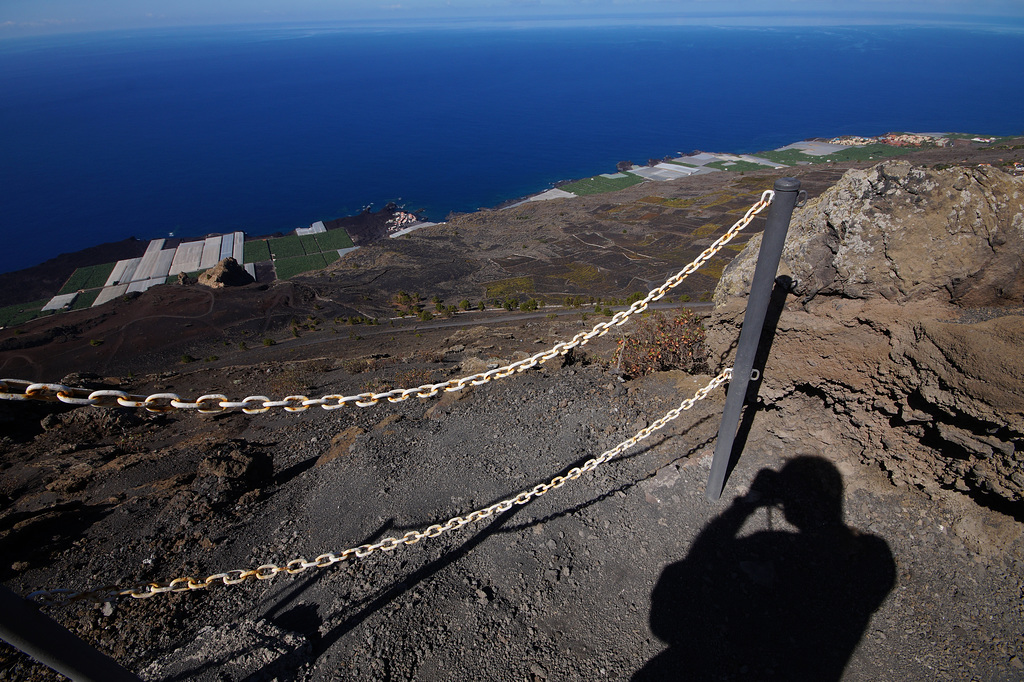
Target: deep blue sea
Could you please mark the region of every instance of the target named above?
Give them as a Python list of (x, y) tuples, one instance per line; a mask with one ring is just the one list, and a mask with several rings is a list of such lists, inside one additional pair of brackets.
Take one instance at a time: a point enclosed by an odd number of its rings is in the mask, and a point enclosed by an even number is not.
[(1024, 34), (1018, 32), (890, 27), (761, 29), (689, 27), (365, 30), (251, 27), (93, 34), (4, 40), (0, 51), (0, 272), (30, 266), (55, 255), (112, 240), (243, 230), (253, 235), (282, 231), (396, 201), (435, 220), (544, 190), (556, 181), (614, 171), (615, 163), (695, 150), (757, 152), (813, 136), (950, 131), (1009, 134), (1024, 132)]

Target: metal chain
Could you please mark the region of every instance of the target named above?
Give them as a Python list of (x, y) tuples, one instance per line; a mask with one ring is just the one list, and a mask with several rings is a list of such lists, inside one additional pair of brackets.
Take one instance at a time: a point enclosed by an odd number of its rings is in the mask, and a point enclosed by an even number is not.
[(469, 385), (477, 386), (527, 370), (585, 344), (594, 338), (603, 336), (613, 327), (622, 325), (631, 317), (645, 311), (651, 303), (659, 300), (709, 260), (753, 220), (774, 199), (774, 192), (768, 189), (731, 228), (685, 267), (641, 300), (634, 302), (629, 309), (615, 313), (609, 320), (597, 324), (590, 330), (527, 358), (487, 371), (438, 383), (425, 384), (412, 388), (391, 390), (378, 393), (368, 392), (350, 396), (331, 394), (316, 399), (301, 395), (291, 395), (277, 401), (264, 396), (249, 396), (240, 401), (232, 401), (224, 394), (205, 394), (193, 401), (186, 400), (176, 393), (158, 393), (150, 395), (133, 395), (117, 390), (88, 390), (51, 383), (38, 383), (15, 379), (0, 379), (0, 399), (57, 401), (79, 406), (144, 408), (152, 413), (194, 409), (201, 413), (216, 413), (239, 408), (246, 414), (264, 413), (273, 408), (283, 408), (287, 412), (301, 412), (317, 404), (325, 410), (339, 409), (350, 403), (360, 407), (369, 407), (384, 401), (399, 403), (412, 397), (429, 398), (443, 392), (459, 391)]
[(236, 569), (211, 575), (201, 581), (190, 577), (179, 577), (167, 582), (150, 582), (127, 588), (104, 587), (87, 591), (76, 591), (68, 589), (38, 590), (27, 597), (49, 605), (63, 605), (82, 600), (102, 603), (126, 596), (142, 599), (169, 592), (183, 592), (205, 589), (215, 584), (236, 585), (253, 578), (266, 581), (281, 573), (298, 574), (312, 568), (325, 568), (348, 559), (362, 559), (378, 551), (390, 551), (419, 542), (508, 511), (515, 505), (522, 505), (579, 478), (584, 473), (592, 470), (616, 457), (662, 428), (701, 401), (714, 389), (730, 380), (733, 369), (727, 368), (693, 395), (630, 438), (579, 466), (519, 494), (462, 516), (456, 516), (441, 524), (435, 524), (419, 531), (411, 531), (400, 537), (389, 537), (372, 544), (366, 544), (347, 549), (339, 553), (327, 552), (311, 560), (296, 558), (281, 564), (268, 563), (250, 570)]

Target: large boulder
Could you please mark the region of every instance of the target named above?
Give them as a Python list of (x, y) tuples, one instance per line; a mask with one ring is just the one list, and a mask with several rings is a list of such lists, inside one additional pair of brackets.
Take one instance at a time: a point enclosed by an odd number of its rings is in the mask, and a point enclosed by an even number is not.
[[(768, 317), (776, 324), (774, 340), (759, 389), (777, 434), (796, 451), (809, 446), (855, 450), (864, 460), (877, 463), (894, 482), (929, 489), (955, 489), (1011, 514), (1024, 514), (1024, 306), (1024, 181), (991, 168), (925, 169), (902, 162), (886, 162), (866, 170), (851, 170), (833, 187), (795, 212), (779, 271), (796, 279), (795, 293), (782, 311)], [(729, 365), (741, 324), (760, 239), (756, 237), (725, 271), (715, 292), (716, 310), (708, 326), (708, 344), (719, 362)]]
[(231, 286), (241, 286), (253, 283), (255, 279), (233, 258), (230, 257), (222, 260), (212, 268), (202, 273), (198, 277), (199, 284), (213, 288), (221, 288)]
[[(834, 186), (794, 214), (779, 271), (797, 279), (796, 293), (806, 300), (822, 294), (861, 299), (883, 298), (898, 303), (927, 300), (953, 302), (966, 306), (1021, 305), (1024, 290), (1024, 178), (1016, 178), (991, 167), (932, 169), (917, 167), (903, 161), (888, 161), (866, 170), (851, 170)], [(760, 241), (759, 235), (751, 239), (746, 254), (736, 258), (724, 272), (715, 296), (718, 303), (730, 296), (746, 295)]]

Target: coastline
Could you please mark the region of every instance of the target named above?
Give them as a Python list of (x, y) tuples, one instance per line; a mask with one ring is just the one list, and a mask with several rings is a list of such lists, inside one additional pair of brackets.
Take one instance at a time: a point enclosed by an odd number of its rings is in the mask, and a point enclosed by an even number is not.
[[(958, 148), (966, 151), (1000, 143), (1001, 138), (960, 133), (890, 133), (879, 137), (810, 138), (757, 154), (740, 154), (696, 151), (688, 155), (651, 159), (644, 165), (621, 161), (615, 171), (575, 180), (557, 182), (545, 190), (504, 202), (491, 208), (480, 208), (477, 212), (500, 211), (532, 202), (602, 194), (645, 182), (660, 182), (720, 172), (742, 173), (766, 170), (781, 171), (788, 167), (854, 161), (873, 161), (890, 156), (897, 156), (928, 148)], [(246, 253), (254, 242), (274, 243), (292, 239), (313, 243), (313, 232), (342, 230), (351, 238), (349, 242), (315, 247), (315, 252), (300, 247), (286, 268), (281, 257), (268, 248), (260, 263), (250, 257), (240, 258), (241, 249), (235, 249), (235, 256), (260, 282), (282, 279), (325, 267), (356, 248), (385, 238), (406, 236), (414, 230), (434, 225), (389, 203), (381, 210), (319, 221), (309, 228), (298, 228), (290, 238), (278, 233), (256, 237), (245, 236)], [(0, 275), (0, 309), (21, 305), (28, 307), (75, 308), (73, 295), (65, 302), (52, 299), (59, 294), (73, 294), (67, 286), (77, 270), (128, 259), (142, 259), (149, 248), (166, 248), (163, 240), (146, 241), (130, 238), (60, 255), (37, 265)], [(149, 281), (148, 287), (163, 282), (178, 272), (170, 272)], [(167, 248), (196, 243), (196, 240), (168, 240)], [(134, 289), (112, 291), (104, 298), (146, 289), (137, 285)], [(87, 307), (101, 302), (94, 297), (78, 303), (77, 308)], [(15, 324), (23, 320), (9, 316), (0, 323)], [(202, 270), (196, 267), (178, 269), (193, 275)], [(300, 260), (303, 253), (322, 257)]]

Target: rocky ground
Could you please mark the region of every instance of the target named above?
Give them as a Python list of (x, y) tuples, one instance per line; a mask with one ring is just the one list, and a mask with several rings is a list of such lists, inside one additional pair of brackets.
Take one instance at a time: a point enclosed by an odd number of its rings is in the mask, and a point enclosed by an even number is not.
[[(783, 268), (798, 281), (795, 293), (778, 299), (769, 326), (775, 333), (758, 395), (740, 427), (741, 453), (720, 502), (707, 502), (704, 489), (724, 398), (722, 388), (629, 452), (556, 490), (496, 517), (411, 546), (271, 580), (143, 599), (45, 608), (46, 612), (145, 679), (828, 679), (863, 680), (943, 679), (994, 682), (1024, 679), (1024, 554), (1019, 491), (1022, 399), (1016, 350), (1023, 321), (1010, 275), (1002, 301), (966, 299), (979, 288), (953, 286), (949, 274), (920, 278), (888, 232), (873, 233), (859, 215), (912, 213), (946, 191), (943, 176), (902, 173), (896, 166), (850, 178), (798, 213)], [(645, 427), (711, 378), (672, 371), (629, 379), (614, 369), (615, 336), (599, 339), (574, 358), (439, 398), (327, 412), (202, 415), (0, 403), (5, 435), (0, 443), (0, 579), (20, 595), (44, 587), (93, 588), (278, 564), (406, 533), (515, 495), (588, 460)], [(68, 377), (66, 381), (149, 392), (324, 395), (440, 380), (525, 356), (594, 323), (564, 309), (555, 317), (477, 319), (463, 327), (369, 328), (361, 340), (313, 330), (272, 347), (234, 348), (217, 360), (160, 367), (160, 355), (107, 355), (105, 375)], [(966, 280), (977, 282), (1012, 260), (1013, 188), (995, 191), (999, 176), (980, 174), (956, 193), (983, 187), (993, 198), (987, 254), (975, 255)], [(740, 282), (751, 267), (742, 253), (718, 288), (718, 308), (707, 321), (712, 367), (728, 362), (743, 304)], [(0, 679), (44, 679), (46, 670), (7, 648), (0, 650)], [(876, 261), (884, 253), (885, 287), (869, 287), (853, 265)], [(939, 222), (950, 239), (963, 241), (973, 213), (961, 223)], [(951, 247), (936, 241), (929, 254), (949, 254)], [(197, 337), (197, 353), (217, 347)]]

